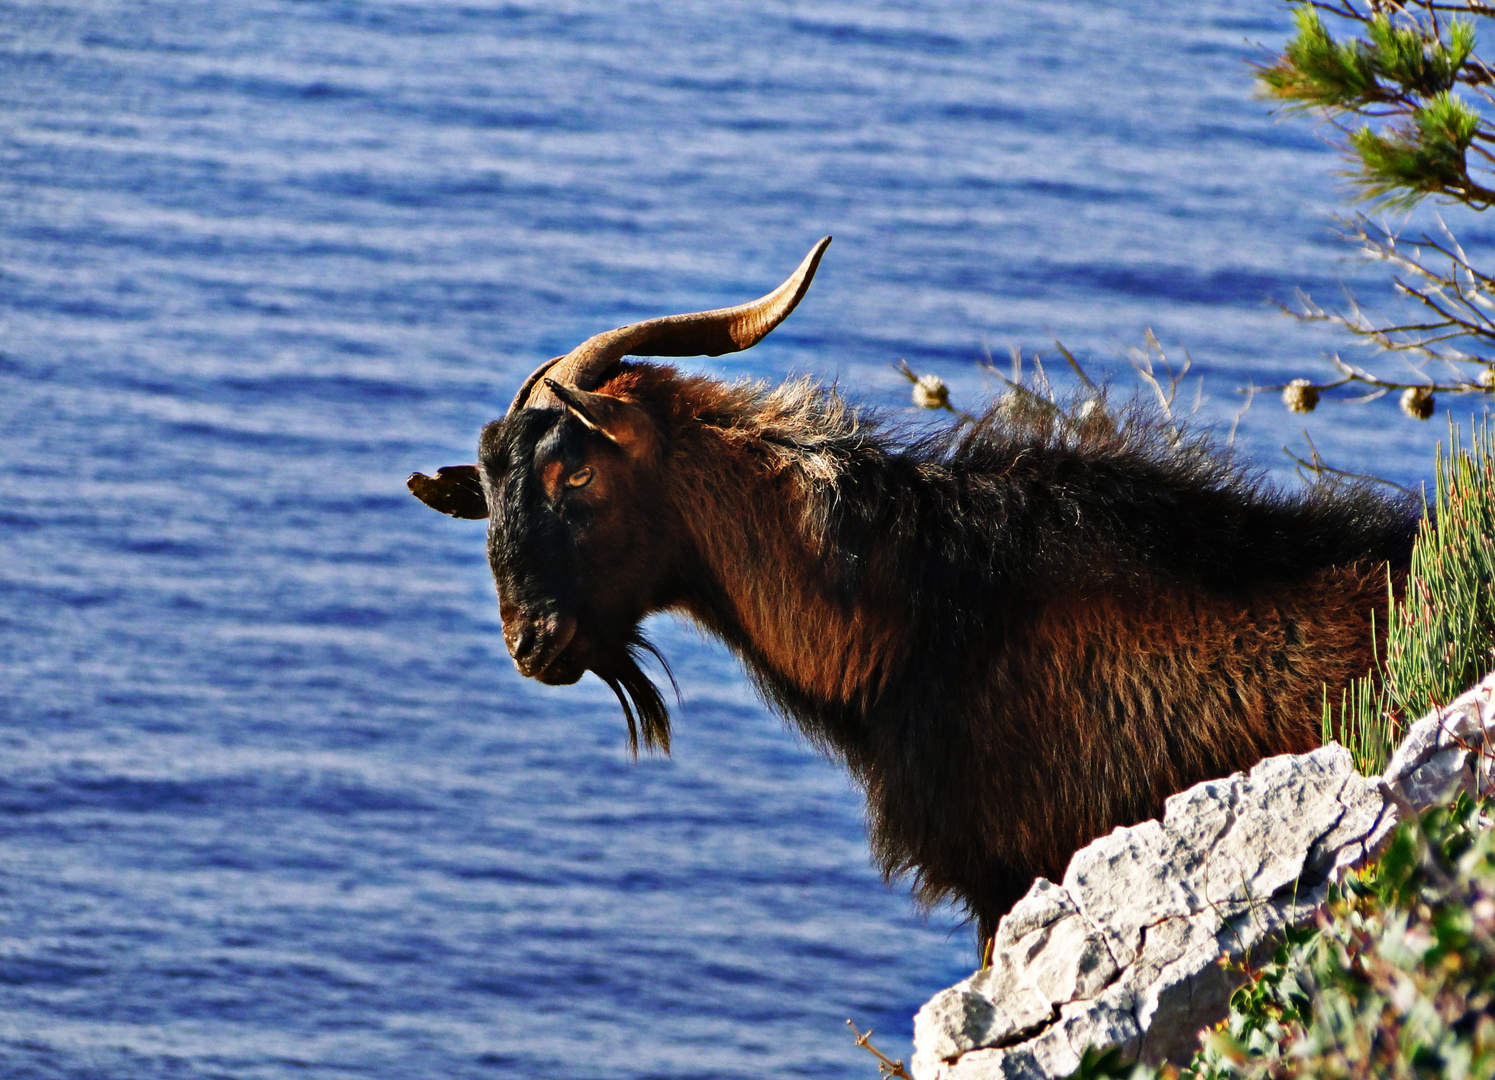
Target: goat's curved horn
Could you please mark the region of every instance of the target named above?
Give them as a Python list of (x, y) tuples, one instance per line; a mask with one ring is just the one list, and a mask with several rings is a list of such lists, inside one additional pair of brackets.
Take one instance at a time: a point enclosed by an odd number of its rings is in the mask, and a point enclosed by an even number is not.
[(510, 413), (529, 405), (553, 404), (553, 396), (541, 381), (543, 377), (584, 390), (593, 390), (603, 373), (623, 356), (717, 356), (746, 349), (758, 343), (793, 311), (810, 285), (821, 258), (832, 238), (828, 235), (817, 242), (790, 277), (769, 294), (745, 304), (702, 312), (667, 316), (639, 322), (593, 336), (567, 354), (543, 363), (526, 381), (510, 408)]

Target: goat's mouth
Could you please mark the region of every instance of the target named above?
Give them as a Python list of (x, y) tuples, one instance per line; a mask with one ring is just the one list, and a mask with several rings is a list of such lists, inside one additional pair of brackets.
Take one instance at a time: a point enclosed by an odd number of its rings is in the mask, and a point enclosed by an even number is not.
[(548, 653), (543, 662), (526, 674), (547, 685), (555, 686), (570, 685), (578, 681), (589, 668), (588, 657), (590, 649), (584, 636), (576, 632), (576, 624), (572, 621), (567, 632)]
[(577, 682), (587, 670), (586, 662), (578, 658), (573, 651), (567, 650), (554, 658), (542, 669), (534, 673), (531, 677), (544, 684), (554, 686), (570, 685)]
[(578, 649), (577, 621), (574, 617), (550, 615), (542, 619), (524, 620), (514, 619), (505, 623), (504, 636), (517, 670), (523, 675), (551, 685), (563, 685), (576, 682), (586, 668), (586, 663), (576, 661), (582, 650)]

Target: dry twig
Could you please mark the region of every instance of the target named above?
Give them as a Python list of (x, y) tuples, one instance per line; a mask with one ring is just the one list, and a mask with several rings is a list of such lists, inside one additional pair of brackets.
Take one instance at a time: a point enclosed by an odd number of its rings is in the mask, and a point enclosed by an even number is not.
[(856, 1044), (872, 1053), (879, 1060), (879, 1076), (887, 1078), (898, 1078), (898, 1080), (913, 1080), (912, 1076), (905, 1070), (903, 1061), (890, 1058), (869, 1042), (873, 1032), (871, 1028), (865, 1033), (860, 1032), (852, 1020), (848, 1018), (847, 1023), (856, 1036)]

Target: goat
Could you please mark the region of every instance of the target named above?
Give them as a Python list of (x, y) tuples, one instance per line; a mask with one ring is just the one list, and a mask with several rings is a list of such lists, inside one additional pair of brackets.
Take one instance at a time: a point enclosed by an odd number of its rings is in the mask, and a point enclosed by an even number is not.
[(598, 335), (532, 373), (505, 417), (483, 427), (476, 463), (409, 478), (412, 493), (441, 512), (489, 521), (487, 551), (498, 592), (504, 639), (519, 672), (551, 685), (572, 684), (590, 669), (617, 693), (637, 753), (636, 714), (645, 745), (669, 751), (669, 717), (660, 693), (639, 668), (640, 620), (654, 611), (680, 611), (733, 648), (764, 696), (820, 747), (844, 760), (867, 795), (872, 851), (886, 877), (910, 873), (919, 901), (958, 900), (987, 935), (1038, 874), (1058, 879), (1073, 851), (1107, 830), (1158, 815), (1167, 795), (1279, 754), (1318, 745), (1320, 701), (1372, 667), (1374, 610), (1386, 602), (1388, 577), (1404, 578), (1417, 521), (1411, 507), (1345, 484), (1288, 496), (1245, 473), (1201, 438), (1177, 438), (1138, 418), (1114, 424), (1104, 413), (1013, 422), (995, 414), (946, 436), (898, 439), (832, 391), (802, 379), (776, 387), (720, 381), (622, 357), (716, 355), (752, 346), (789, 314), (807, 289), (829, 236), (776, 291), (749, 305), (648, 321)]

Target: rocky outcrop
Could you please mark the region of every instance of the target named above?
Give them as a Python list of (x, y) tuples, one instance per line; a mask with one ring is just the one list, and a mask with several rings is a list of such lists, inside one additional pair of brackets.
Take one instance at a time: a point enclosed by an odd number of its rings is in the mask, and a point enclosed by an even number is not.
[(1310, 918), (1337, 877), (1373, 855), (1400, 818), (1450, 796), (1455, 789), (1490, 790), (1489, 757), (1471, 752), (1495, 732), (1494, 673), (1447, 707), (1414, 723), (1383, 777), (1367, 778), (1356, 773), (1349, 753), (1335, 744), (1304, 755), (1267, 759), (1247, 773), (1201, 784), (1169, 799), (1163, 819), (1116, 830), (1075, 854), (1060, 885), (1041, 879), (998, 925), (991, 967), (934, 996), (915, 1017), (915, 1055), (910, 1067), (917, 1080), (984, 1080), (1063, 1077), (1076, 1070), (1085, 1049), (1119, 1047), (1151, 1063), (1188, 1060), (1202, 1028), (1222, 1019), (1238, 979), (1219, 960), (1250, 956), (1272, 947), (1274, 933)]

